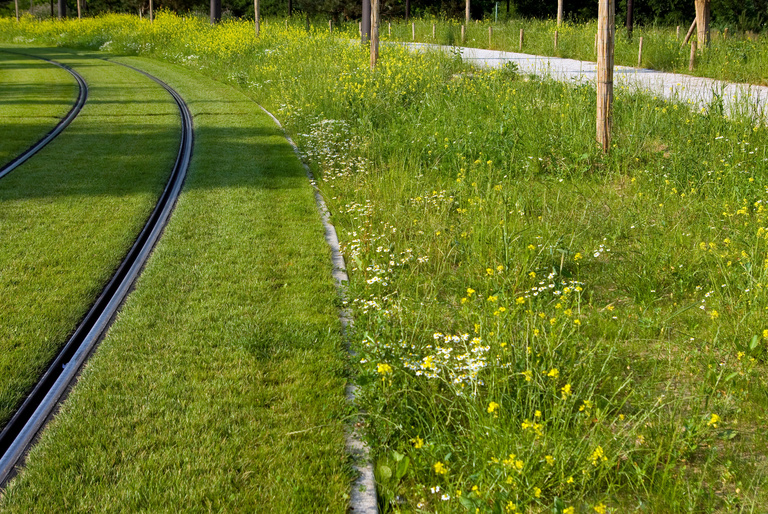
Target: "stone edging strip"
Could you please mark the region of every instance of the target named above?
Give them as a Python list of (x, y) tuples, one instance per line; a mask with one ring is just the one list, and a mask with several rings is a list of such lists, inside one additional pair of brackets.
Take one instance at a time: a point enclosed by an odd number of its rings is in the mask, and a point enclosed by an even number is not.
[[(369, 455), (368, 448), (358, 435), (356, 424), (357, 420), (353, 419), (349, 424), (346, 434), (346, 450), (353, 460), (353, 466), (358, 475), (352, 486), (350, 494), (350, 512), (366, 514), (377, 514), (378, 510), (373, 465)], [(325, 238), (331, 250), (333, 269), (332, 273), (340, 296), (344, 300), (346, 296), (346, 284), (349, 280), (335, 227), (330, 223), (330, 215), (325, 202), (318, 188), (314, 175), (309, 167), (302, 158), (298, 147), (275, 116), (261, 105), (256, 104), (270, 117), (283, 132), (305, 170), (308, 178), (313, 188), (316, 204), (320, 213), (325, 233)], [(350, 350), (347, 335), (353, 321), (348, 310), (342, 309), (339, 314), (342, 328), (342, 333), (349, 352)], [(345, 390), (348, 403), (354, 403), (356, 392), (356, 386), (349, 381)]]

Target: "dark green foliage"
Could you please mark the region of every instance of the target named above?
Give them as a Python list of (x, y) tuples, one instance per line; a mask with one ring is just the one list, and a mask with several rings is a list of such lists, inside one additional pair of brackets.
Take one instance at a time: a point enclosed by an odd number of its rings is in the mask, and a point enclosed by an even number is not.
[[(768, 0), (712, 0), (712, 24), (719, 28), (728, 26), (731, 30), (748, 31), (761, 31), (768, 18)], [(663, 24), (670, 25), (689, 25), (695, 16), (694, 0), (635, 0), (634, 5), (634, 20), (637, 25)], [(471, 17), (477, 19), (492, 16), (497, 2), (499, 17), (519, 16), (535, 18), (555, 18), (558, 0), (471, 0)], [(298, 16), (306, 14), (339, 20), (352, 20), (361, 18), (361, 0), (293, 0), (293, 14)], [(429, 15), (451, 18), (464, 18), (464, 0), (411, 0), (411, 12), (412, 16)], [(87, 2), (87, 13), (91, 15), (106, 12), (148, 12), (149, 0), (91, 0)], [(564, 0), (565, 18), (575, 21), (584, 21), (596, 18), (598, 1), (594, 0)], [(207, 12), (210, 4), (205, 0), (154, 0), (155, 8), (165, 8), (178, 12)], [(225, 16), (253, 17), (253, 0), (222, 0)], [(262, 16), (284, 16), (288, 14), (288, 0), (261, 0), (260, 7)], [(385, 18), (405, 17), (405, 0), (380, 0), (381, 16)], [(20, 9), (38, 16), (50, 16), (50, 10), (46, 1), (34, 0), (20, 0)], [(616, 20), (618, 25), (623, 25), (626, 15), (627, 0), (617, 0)], [(14, 0), (0, 0), (0, 15), (14, 15)], [(68, 8), (71, 16), (76, 13), (76, 0), (68, 0)]]

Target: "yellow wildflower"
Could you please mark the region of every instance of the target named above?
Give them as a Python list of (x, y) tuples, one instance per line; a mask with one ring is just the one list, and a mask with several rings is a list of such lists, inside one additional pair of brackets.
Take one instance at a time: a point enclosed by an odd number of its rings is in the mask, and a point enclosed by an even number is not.
[(443, 475), (447, 474), (448, 470), (447, 468), (442, 462), (438, 461), (438, 462), (434, 464), (434, 472), (439, 475)]

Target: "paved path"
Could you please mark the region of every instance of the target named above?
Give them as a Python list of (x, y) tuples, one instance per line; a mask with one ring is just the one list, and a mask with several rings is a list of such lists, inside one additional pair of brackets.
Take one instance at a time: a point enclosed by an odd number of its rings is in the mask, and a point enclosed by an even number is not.
[[(735, 83), (674, 73), (661, 72), (654, 70), (621, 66), (616, 66), (614, 70), (614, 79), (617, 87), (625, 86), (649, 92), (664, 98), (688, 102), (697, 108), (705, 107), (710, 104), (717, 94), (723, 99), (726, 112), (731, 113), (746, 109), (756, 117), (764, 118), (768, 110), (768, 87)], [(520, 53), (460, 47), (452, 47), (414, 43), (408, 43), (414, 48), (426, 48), (446, 50), (453, 49), (459, 50), (464, 60), (481, 67), (499, 67), (509, 62), (514, 62), (522, 73), (548, 77), (565, 82), (595, 82), (597, 65), (593, 62), (553, 57), (546, 57)]]

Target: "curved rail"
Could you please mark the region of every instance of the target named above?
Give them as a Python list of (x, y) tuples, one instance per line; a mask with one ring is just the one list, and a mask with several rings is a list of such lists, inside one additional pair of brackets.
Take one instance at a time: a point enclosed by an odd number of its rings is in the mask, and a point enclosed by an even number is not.
[(43, 57), (27, 54), (6, 51), (4, 52), (9, 53), (42, 59), (69, 72), (76, 80), (79, 88), (78, 97), (75, 103), (63, 119), (50, 131), (45, 136), (7, 164), (0, 168), (0, 179), (10, 173), (26, 161), (61, 133), (80, 112), (87, 99), (88, 93), (88, 87), (83, 77), (78, 73), (66, 65)]
[(169, 180), (156, 206), (134, 244), (112, 278), (69, 340), (30, 394), (0, 434), (0, 488), (13, 476), (16, 467), (71, 385), (85, 362), (105, 333), (131, 289), (167, 223), (184, 182), (191, 157), (193, 142), (192, 118), (188, 108), (179, 94), (165, 83), (141, 70), (117, 62), (150, 78), (166, 89), (174, 99), (180, 110), (182, 124), (181, 139), (176, 161)]

